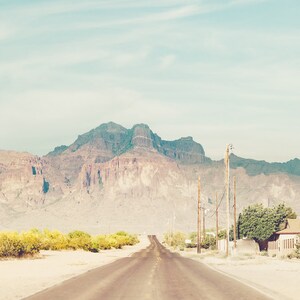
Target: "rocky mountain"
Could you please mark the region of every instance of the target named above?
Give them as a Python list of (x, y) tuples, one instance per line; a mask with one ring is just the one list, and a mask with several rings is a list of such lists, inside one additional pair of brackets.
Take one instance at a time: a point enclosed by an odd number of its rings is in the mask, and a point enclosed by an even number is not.
[[(201, 176), (203, 202), (208, 210), (207, 226), (214, 224), (214, 207), (211, 203), (217, 191), (221, 202), (220, 221), (225, 211), (224, 203), (224, 163), (213, 161), (206, 156), (203, 147), (190, 137), (183, 138), (173, 141), (164, 141), (145, 124), (139, 124), (127, 129), (117, 124), (110, 122), (79, 136), (71, 145), (57, 147), (43, 158), (26, 153), (0, 151), (0, 228), (23, 229), (34, 227), (42, 227), (57, 228), (65, 231), (77, 228), (93, 232), (106, 232), (121, 229), (137, 232), (164, 232), (173, 228), (192, 231), (196, 228), (197, 177)], [(231, 154), (232, 175), (236, 175), (238, 184), (238, 210), (251, 203), (260, 202), (271, 205), (284, 201), (300, 214), (300, 204), (298, 196), (300, 192), (299, 160), (294, 160), (283, 164), (262, 162), (240, 158)]]
[(138, 124), (129, 129), (127, 129), (115, 123), (111, 122), (109, 123), (100, 125), (100, 126), (82, 135), (79, 135), (76, 141), (68, 147), (64, 145), (55, 148), (48, 156), (56, 156), (66, 152), (75, 152), (88, 149), (90, 151), (95, 148), (97, 153), (96, 161), (101, 162), (108, 161), (114, 157), (121, 155), (135, 148), (146, 148), (150, 150), (155, 150), (166, 156), (184, 163), (201, 163), (210, 161), (205, 155), (203, 147), (194, 141), (192, 137), (187, 137), (172, 141), (167, 141), (163, 140), (156, 134), (152, 132), (148, 125), (142, 124)]
[(260, 161), (252, 159), (247, 159), (241, 158), (233, 154), (231, 156), (231, 167), (236, 168), (240, 167), (244, 168), (249, 175), (255, 176), (261, 174), (283, 173), (300, 176), (300, 160), (296, 158), (287, 162), (283, 163), (279, 163), (277, 162), (271, 163), (264, 161)]

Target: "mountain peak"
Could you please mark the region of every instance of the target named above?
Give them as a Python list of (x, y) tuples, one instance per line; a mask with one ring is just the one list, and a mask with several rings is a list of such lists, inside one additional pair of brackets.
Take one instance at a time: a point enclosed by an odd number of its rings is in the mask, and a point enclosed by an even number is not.
[(123, 131), (127, 129), (122, 126), (114, 122), (110, 121), (111, 122), (101, 124), (101, 125), (94, 129), (94, 130), (99, 131), (107, 131), (111, 132), (118, 131)]
[(81, 149), (86, 152), (85, 156), (97, 155), (95, 160), (100, 162), (109, 160), (116, 156), (126, 152), (134, 148), (141, 148), (152, 151), (155, 150), (168, 157), (183, 163), (202, 163), (208, 160), (205, 156), (205, 153), (202, 146), (194, 141), (191, 136), (183, 137), (174, 141), (169, 141), (163, 140), (156, 134), (154, 134), (148, 125), (143, 123), (135, 124), (130, 130), (114, 122), (109, 122), (100, 125), (86, 133), (79, 135), (75, 142), (68, 147), (66, 146), (58, 147), (47, 155), (59, 155), (64, 152), (76, 152)]
[(150, 129), (148, 125), (144, 124), (137, 124), (133, 126), (132, 131), (132, 143), (134, 147), (148, 148), (149, 149), (153, 148), (154, 146), (153, 132)]

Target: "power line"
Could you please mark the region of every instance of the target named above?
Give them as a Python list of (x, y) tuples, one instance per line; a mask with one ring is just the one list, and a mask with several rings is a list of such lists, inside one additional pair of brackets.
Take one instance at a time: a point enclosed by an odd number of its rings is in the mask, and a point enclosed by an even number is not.
[[(224, 185), (223, 193), (220, 201), (217, 207), (218, 210), (224, 198), (225, 193), (226, 189), (226, 188)], [(215, 211), (212, 215), (208, 216), (209, 218), (214, 216), (216, 212)]]

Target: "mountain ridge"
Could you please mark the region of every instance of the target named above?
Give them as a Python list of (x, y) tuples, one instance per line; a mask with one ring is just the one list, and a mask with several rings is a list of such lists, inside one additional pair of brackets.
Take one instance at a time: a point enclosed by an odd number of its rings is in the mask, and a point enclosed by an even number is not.
[(202, 145), (194, 141), (192, 137), (184, 137), (171, 141), (164, 140), (150, 129), (150, 127), (146, 124), (135, 124), (130, 130), (118, 124), (113, 122), (105, 123), (81, 135), (69, 146), (64, 145), (56, 147), (53, 151), (49, 152), (46, 156), (54, 156), (62, 154), (66, 151), (76, 152), (85, 145), (89, 145), (103, 150), (110, 155), (103, 158), (104, 162), (116, 156), (120, 155), (137, 147), (156, 150), (160, 153), (183, 163), (198, 163), (209, 162), (210, 160), (205, 154)]
[[(192, 231), (196, 228), (197, 194), (197, 179), (201, 177), (201, 195), (204, 205), (213, 211), (214, 207), (207, 199), (214, 199), (216, 192), (219, 196), (224, 194), (224, 160), (214, 161), (207, 157), (201, 144), (194, 141), (192, 137), (186, 137), (171, 141), (164, 141), (145, 124), (137, 124), (129, 129), (112, 122), (103, 124), (79, 136), (71, 145), (56, 147), (53, 151), (42, 157), (23, 152), (0, 151), (0, 228), (21, 230), (32, 227), (42, 228), (46, 227), (64, 230), (85, 229), (90, 232), (108, 232), (121, 229), (130, 231), (155, 233), (168, 231), (173, 221), (175, 229)], [(300, 202), (298, 198), (300, 191), (299, 160), (295, 159), (285, 163), (270, 163), (241, 158), (231, 153), (231, 175), (237, 177), (237, 209), (239, 213), (244, 207), (254, 203), (262, 203), (266, 206), (274, 205), (284, 201), (300, 214)], [(220, 220), (225, 220), (225, 200), (220, 207)], [(207, 218), (208, 226), (213, 226), (214, 222), (213, 218)]]
[[(106, 156), (100, 157), (96, 160), (99, 162), (107, 161), (137, 147), (148, 149), (156, 150), (160, 153), (181, 163), (193, 164), (202, 163), (212, 164), (215, 163), (222, 163), (223, 160), (215, 161), (206, 156), (203, 146), (199, 143), (195, 142), (191, 136), (183, 137), (170, 141), (162, 139), (158, 134), (154, 133), (146, 123), (135, 124), (132, 128), (128, 129), (114, 122), (104, 123), (93, 129), (81, 135), (69, 146), (63, 145), (57, 147), (46, 155), (46, 157), (59, 155), (67, 151), (75, 152), (85, 145), (90, 144), (100, 148), (104, 147), (106, 152)], [(293, 175), (300, 176), (300, 161), (297, 157), (286, 162), (268, 162), (264, 160), (258, 160), (240, 157), (232, 153), (231, 156), (231, 167), (234, 169), (241, 167), (245, 169), (248, 175), (253, 176), (261, 174), (283, 173)]]

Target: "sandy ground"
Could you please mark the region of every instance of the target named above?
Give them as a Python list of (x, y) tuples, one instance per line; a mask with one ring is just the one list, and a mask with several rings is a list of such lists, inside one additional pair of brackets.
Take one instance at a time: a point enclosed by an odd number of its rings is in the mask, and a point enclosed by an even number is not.
[(140, 236), (140, 243), (134, 246), (127, 246), (120, 250), (106, 250), (99, 253), (94, 253), (83, 251), (41, 251), (43, 258), (37, 259), (27, 259), (0, 261), (0, 299), (20, 299), (36, 293), (37, 292), (92, 269), (112, 262), (120, 258), (128, 256), (135, 252), (145, 248), (149, 245), (149, 239), (145, 236)]
[(215, 269), (259, 290), (274, 299), (278, 299), (282, 300), (286, 299), (300, 299), (300, 261), (298, 260), (279, 259), (261, 256), (237, 256), (226, 258), (219, 255), (214, 256), (205, 254), (197, 255), (196, 252), (196, 248), (191, 251), (178, 252), (182, 255), (202, 262)]
[[(30, 295), (94, 268), (110, 263), (120, 258), (128, 256), (135, 252), (147, 247), (149, 243), (147, 236), (141, 236), (139, 244), (119, 250), (109, 250), (98, 253), (94, 253), (82, 251), (41, 251), (43, 258), (37, 259), (28, 259), (0, 261), (0, 299), (20, 299)], [(213, 268), (245, 283), (265, 293), (275, 299), (299, 299), (300, 289), (300, 260), (284, 260), (261, 256), (238, 256), (226, 258), (219, 255), (215, 256), (206, 254), (197, 255), (194, 248), (190, 251), (178, 252), (182, 255), (204, 263)]]

